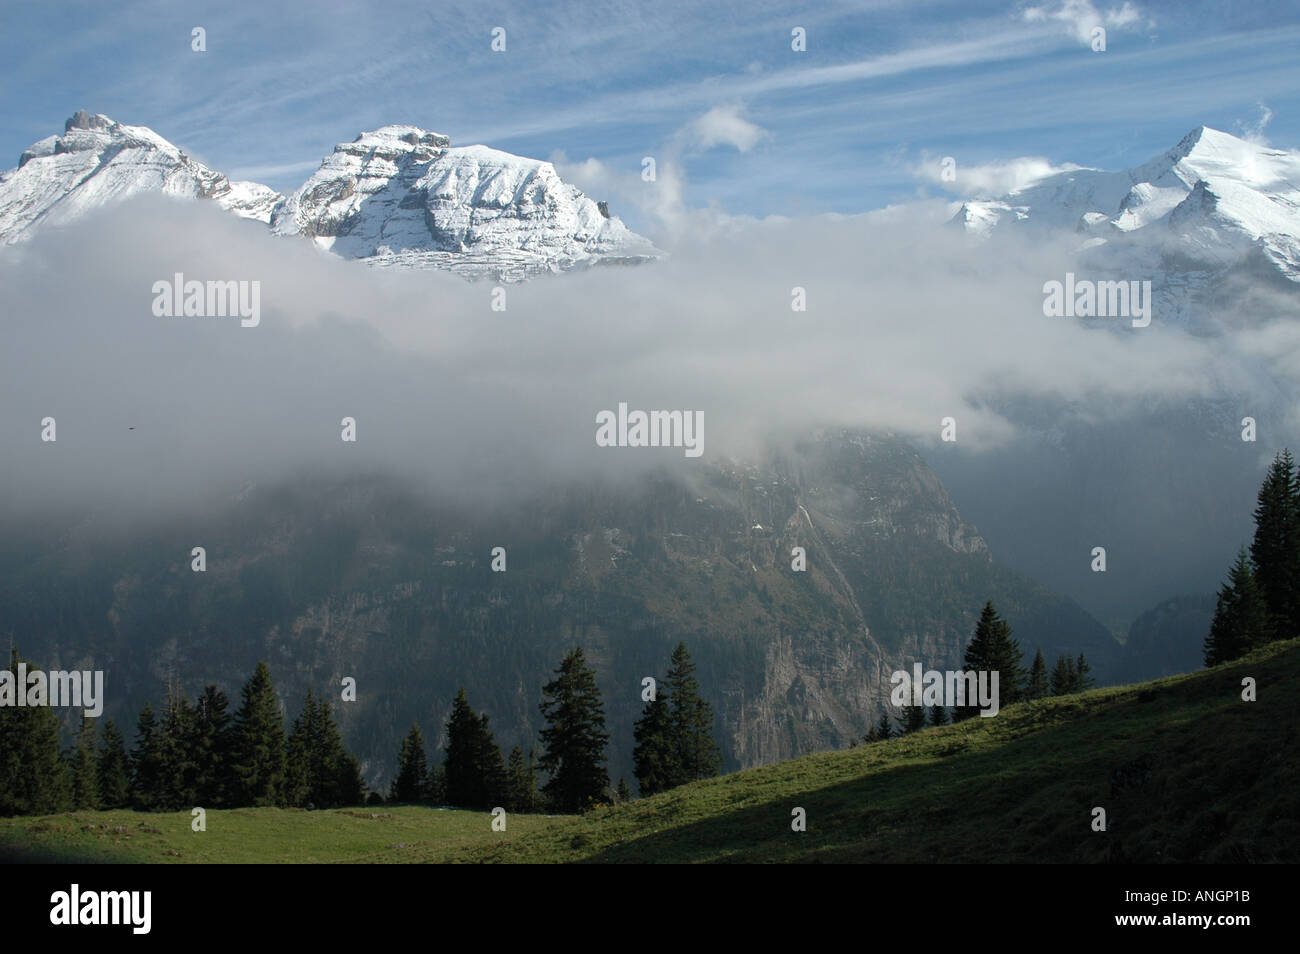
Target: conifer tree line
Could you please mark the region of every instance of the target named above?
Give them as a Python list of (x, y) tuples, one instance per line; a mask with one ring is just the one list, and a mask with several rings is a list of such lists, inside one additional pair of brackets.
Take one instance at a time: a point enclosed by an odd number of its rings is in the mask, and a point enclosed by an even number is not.
[(1289, 449), (1275, 455), (1258, 492), (1254, 513), (1255, 531), (1249, 548), (1241, 547), (1218, 594), (1211, 628), (1202, 645), (1206, 667), (1233, 660), (1266, 643), (1300, 636), (1300, 472)]
[(534, 752), (530, 747), (526, 757), (520, 745), (513, 747), (507, 763), (496, 742), (486, 713), (476, 713), (469, 704), (465, 689), (460, 687), (446, 729), (445, 761), (429, 763), (419, 722), (413, 724), (399, 751), (397, 772), (389, 791), (389, 801), (398, 803), (450, 805), (473, 809), (502, 807), (511, 812), (537, 812), (543, 807), (537, 784), (537, 766)]
[[(161, 712), (147, 702), (138, 718), (133, 747), (110, 718), (97, 733), (95, 720), (84, 718), (70, 748), (62, 750), (59, 718), (51, 707), (0, 707), (0, 815), (44, 814), (77, 809), (129, 809), (148, 811), (246, 807), (329, 808), (385, 801), (378, 792), (367, 795), (358, 760), (346, 750), (330, 702), (310, 690), (288, 733), (268, 666), (261, 661), (241, 692), (237, 711), (217, 685), (208, 685), (193, 702), (172, 686)], [(537, 748), (516, 745), (506, 758), (496, 743), (487, 714), (473, 710), (462, 686), (451, 708), (442, 762), (430, 762), (419, 723), (414, 723), (399, 747), (397, 771), (387, 794), (391, 802), (437, 804), (472, 809), (506, 808), (509, 812), (581, 812), (598, 805), (632, 798), (625, 779), (612, 788), (606, 769), (607, 734), (602, 696), (581, 647), (569, 652), (542, 691), (541, 711), (546, 721)], [(643, 716), (637, 725), (638, 752), (656, 752), (650, 762), (636, 756), (642, 795), (718, 773), (722, 759), (712, 736), (712, 709), (700, 696), (690, 656), (679, 643), (664, 683), (662, 730)], [(15, 651), (10, 668), (16, 673), (19, 660)]]
[[(1024, 654), (1009, 625), (988, 601), (984, 607), (965, 651), (962, 670), (966, 672), (995, 671), (999, 673), (999, 707), (1017, 702), (1076, 693), (1092, 688), (1094, 684), (1090, 665), (1082, 652), (1075, 658), (1059, 655), (1049, 675), (1041, 647), (1027, 670), (1023, 664)], [(869, 728), (863, 740), (870, 743), (917, 731), (928, 726), (939, 726), (977, 716), (980, 710), (976, 700), (967, 699), (967, 705), (953, 707), (951, 712), (944, 706), (902, 706), (897, 728), (887, 712), (882, 712), (878, 721)]]
[[(126, 737), (110, 718), (97, 733), (95, 721), (84, 717), (70, 749), (61, 753), (58, 717), (50, 707), (0, 708), (0, 815), (43, 814), (75, 809), (181, 810), (196, 807), (225, 808), (270, 805), (285, 807), (333, 807), (362, 803), (365, 788), (357, 759), (346, 751), (329, 702), (308, 691), (302, 710), (286, 738), (279, 702), (267, 666), (261, 662), (242, 689), (239, 709), (232, 713), (227, 695), (215, 685), (208, 685), (193, 703), (173, 686), (160, 713), (147, 701), (137, 721), (134, 746), (128, 750)], [(16, 672), (19, 658), (14, 652), (10, 669)]]
[[(516, 747), (504, 759), (490, 729), (487, 713), (475, 713), (461, 687), (446, 726), (446, 747), (442, 765), (429, 763), (418, 723), (413, 725), (399, 753), (399, 768), (389, 795), (391, 801), (441, 803), (470, 808), (503, 807), (512, 812), (583, 812), (599, 804), (630, 800), (632, 791), (623, 778), (613, 790), (606, 769), (606, 733), (603, 703), (594, 674), (579, 647), (565, 656), (553, 679), (543, 687), (540, 708), (547, 726), (540, 732), (539, 749)], [(712, 707), (701, 697), (694, 664), (683, 642), (672, 653), (668, 674), (635, 725), (634, 765), (641, 795), (649, 795), (693, 780), (717, 775), (721, 767), (721, 753), (713, 737)], [(547, 780), (539, 786), (538, 778), (544, 774)]]

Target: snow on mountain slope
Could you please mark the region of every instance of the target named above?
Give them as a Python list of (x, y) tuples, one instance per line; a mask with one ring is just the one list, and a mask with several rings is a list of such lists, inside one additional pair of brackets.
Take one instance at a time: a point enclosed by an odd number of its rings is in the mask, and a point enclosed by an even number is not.
[(96, 208), (144, 192), (209, 199), (233, 213), (269, 224), (277, 234), (306, 236), (335, 254), (381, 266), (447, 269), (469, 278), (488, 277), (509, 280), (599, 263), (637, 263), (655, 260), (663, 253), (558, 175), (551, 164), (480, 146), (451, 147), (448, 137), (409, 126), (387, 126), (339, 146), (301, 188), (287, 197), (261, 184), (233, 181), (198, 162), (146, 127), (125, 125), (82, 110), (67, 121), (63, 136), (49, 136), (24, 151), (16, 169), (0, 174), (0, 245), (24, 241), (39, 225), (68, 223)]
[(282, 196), (267, 187), (254, 183), (234, 182), (185, 155), (181, 150), (146, 127), (122, 125), (103, 115), (91, 115), (81, 110), (66, 122), (64, 135), (46, 137), (21, 154), (18, 168), (0, 174), (0, 245), (24, 241), (37, 224), (65, 224), (93, 209), (141, 192), (156, 192), (188, 198), (206, 198), (239, 215), (269, 223), (271, 210)]
[(467, 277), (492, 276), (510, 279), (600, 262), (636, 263), (656, 259), (661, 253), (573, 186), (562, 182), (551, 164), (476, 145), (452, 148), (448, 137), (409, 126), (387, 126), (338, 145), (313, 176), (275, 211), (271, 224), (275, 233), (306, 236), (335, 254), (382, 266), (447, 268)]
[(973, 234), (986, 235), (1003, 226), (1072, 229), (1085, 234), (1090, 249), (1113, 243), (1130, 255), (1137, 244), (1149, 243), (1211, 269), (1233, 265), (1258, 254), (1289, 281), (1300, 283), (1300, 154), (1268, 148), (1207, 127), (1198, 127), (1167, 152), (1142, 165), (1120, 172), (1081, 169), (1058, 173), (998, 200), (963, 202), (952, 221)]

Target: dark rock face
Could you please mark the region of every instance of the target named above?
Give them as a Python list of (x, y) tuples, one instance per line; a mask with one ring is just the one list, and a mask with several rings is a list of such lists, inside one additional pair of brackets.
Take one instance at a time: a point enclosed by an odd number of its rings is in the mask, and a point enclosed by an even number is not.
[(74, 129), (108, 129), (113, 125), (112, 121), (101, 115), (92, 115), (83, 109), (78, 111), (65, 122), (65, 134)]
[[(631, 777), (632, 724), (641, 712), (641, 679), (664, 676), (672, 649), (680, 639), (692, 652), (729, 769), (762, 764), (860, 739), (888, 702), (891, 672), (919, 662), (926, 668), (957, 668), (984, 600), (992, 598), (1029, 654), (1086, 651), (1100, 680), (1106, 678), (1108, 633), (1077, 606), (994, 564), (976, 529), (963, 521), (919, 453), (892, 437), (836, 431), (800, 442), (752, 463), (719, 463), (698, 469), (689, 481), (665, 476), (627, 487), (538, 488), (535, 499), (488, 513), (424, 498), (378, 481), (254, 490), (203, 526), (185, 526), (184, 539), (202, 538), (208, 546), (208, 571), (198, 575), (174, 555), (190, 547), (165, 528), (94, 555), (46, 527), (0, 535), (0, 615), (21, 639), (23, 653), (46, 664), (106, 665), (113, 673), (106, 714), (127, 724), (175, 678), (191, 696), (213, 681), (235, 697), (259, 659), (266, 659), (290, 714), (308, 688), (328, 696), (346, 675), (358, 679), (358, 702), (335, 706), (345, 735), (373, 784), (387, 780), (401, 735), (415, 718), (427, 727), (434, 750), (456, 691), (463, 684), (506, 748), (537, 739), (540, 688), (568, 647), (582, 645), (597, 671), (609, 721), (611, 775)], [(491, 548), (505, 543), (509, 572), (490, 572)], [(793, 548), (805, 550), (806, 570), (793, 569)]]

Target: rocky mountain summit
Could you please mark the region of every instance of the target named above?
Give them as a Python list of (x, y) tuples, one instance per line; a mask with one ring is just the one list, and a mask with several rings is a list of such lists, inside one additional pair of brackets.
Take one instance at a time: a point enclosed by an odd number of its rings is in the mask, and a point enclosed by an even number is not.
[(302, 235), (336, 254), (385, 266), (446, 268), (468, 276), (495, 275), (514, 278), (594, 263), (637, 263), (657, 258), (657, 250), (573, 186), (562, 181), (551, 164), (480, 146), (453, 147), (446, 136), (409, 126), (387, 126), (338, 146), (306, 183), (276, 208), (270, 225), (277, 234)]
[(1243, 300), (1261, 284), (1290, 296), (1300, 284), (1300, 156), (1202, 126), (1191, 131), (1172, 149), (1139, 166), (1117, 172), (1081, 168), (1059, 172), (997, 199), (972, 199), (961, 204), (950, 223), (977, 237), (991, 238), (997, 235), (1074, 233), (1080, 263), (1113, 277), (1150, 278), (1155, 286), (1157, 317), (1207, 331), (1214, 330), (1213, 312), (1222, 312), (1223, 300)]
[(447, 269), (465, 277), (510, 280), (598, 264), (639, 264), (662, 256), (648, 240), (630, 231), (608, 208), (561, 179), (552, 164), (477, 145), (454, 147), (447, 136), (410, 126), (387, 126), (337, 146), (305, 184), (287, 196), (254, 182), (235, 182), (197, 161), (147, 127), (126, 125), (82, 110), (66, 121), (64, 135), (46, 137), (23, 152), (16, 169), (0, 174), (0, 245), (22, 242), (43, 226), (69, 224), (92, 210), (146, 192), (216, 201), (224, 210), (266, 223), (277, 234), (306, 237), (329, 253), (386, 267)]
[(0, 174), (0, 245), (24, 241), (36, 227), (68, 224), (95, 208), (145, 192), (159, 192), (176, 197), (209, 199), (238, 215), (269, 223), (272, 209), (283, 197), (268, 187), (249, 182), (235, 182), (197, 161), (146, 127), (123, 125), (103, 115), (91, 115), (82, 109), (66, 121), (64, 133), (44, 138), (21, 153), (18, 168)]

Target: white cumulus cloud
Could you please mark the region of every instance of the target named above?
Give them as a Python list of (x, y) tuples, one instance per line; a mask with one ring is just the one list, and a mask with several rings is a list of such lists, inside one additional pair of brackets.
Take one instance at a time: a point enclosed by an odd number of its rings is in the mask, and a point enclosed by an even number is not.
[(684, 131), (688, 147), (705, 150), (722, 145), (729, 145), (741, 152), (747, 152), (768, 135), (766, 130), (743, 117), (739, 105), (716, 106), (689, 124)]

